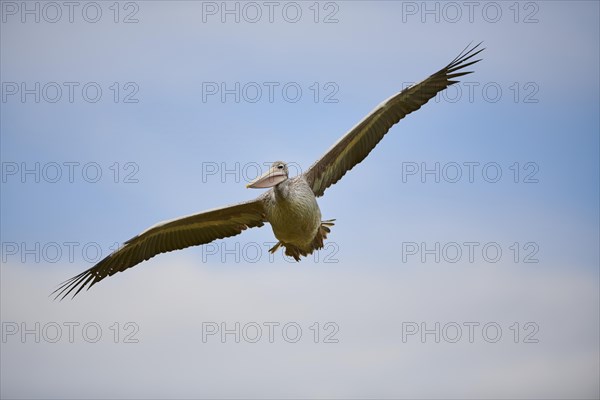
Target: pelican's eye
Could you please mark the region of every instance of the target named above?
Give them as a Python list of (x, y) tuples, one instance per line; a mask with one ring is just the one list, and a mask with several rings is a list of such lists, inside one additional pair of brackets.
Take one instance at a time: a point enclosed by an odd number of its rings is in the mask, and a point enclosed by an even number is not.
[(283, 169), (285, 167), (281, 164), (280, 164), (276, 167), (279, 169)]

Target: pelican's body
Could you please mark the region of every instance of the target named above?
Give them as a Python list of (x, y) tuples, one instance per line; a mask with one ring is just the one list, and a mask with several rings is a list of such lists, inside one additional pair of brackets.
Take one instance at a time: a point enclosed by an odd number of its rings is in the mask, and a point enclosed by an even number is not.
[(323, 247), (323, 242), (333, 224), (333, 220), (321, 221), (321, 212), (315, 198), (322, 196), (327, 188), (339, 181), (345, 173), (361, 162), (380, 141), (393, 125), (410, 113), (417, 110), (442, 90), (457, 82), (454, 78), (471, 73), (460, 70), (481, 60), (468, 61), (484, 49), (477, 50), (479, 44), (462, 52), (448, 65), (421, 82), (403, 90), (382, 103), (334, 144), (323, 156), (301, 175), (290, 179), (286, 163), (280, 161), (273, 163), (269, 170), (249, 184), (249, 188), (269, 188), (269, 190), (254, 200), (216, 209), (158, 224), (127, 241), (121, 248), (106, 257), (93, 267), (63, 283), (54, 293), (63, 298), (76, 289), (74, 297), (85, 287), (90, 287), (107, 277), (132, 267), (160, 253), (181, 249), (191, 246), (209, 243), (215, 240), (236, 235), (248, 228), (263, 226), (265, 222), (270, 223), (275, 237), (280, 241), (269, 251), (274, 252), (281, 246), (285, 247), (285, 253), (297, 260)]
[(322, 230), (321, 212), (314, 193), (303, 175), (283, 181), (265, 194), (263, 201), (267, 221), (271, 224), (274, 235), (280, 242), (271, 251), (275, 251), (281, 244), (286, 248), (286, 254), (298, 260), (300, 255), (310, 254), (315, 250), (322, 248), (328, 229), (324, 229), (333, 224), (329, 221), (323, 222), (324, 228)]
[(321, 213), (314, 194), (305, 179), (301, 176), (287, 180), (276, 186), (268, 192), (264, 201), (266, 217), (270, 224), (277, 239), (283, 243), (293, 245), (308, 251), (314, 238), (321, 224)]

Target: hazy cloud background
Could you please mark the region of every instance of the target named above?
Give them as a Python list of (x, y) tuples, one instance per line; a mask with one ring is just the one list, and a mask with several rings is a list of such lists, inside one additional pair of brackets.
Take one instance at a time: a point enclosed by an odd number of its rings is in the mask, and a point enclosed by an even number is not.
[[(103, 14), (97, 23), (88, 23), (80, 13), (89, 3), (78, 3), (72, 24), (65, 13), (57, 23), (44, 21), (45, 2), (27, 2), (41, 11), (39, 24), (31, 14), (21, 23), (21, 2), (2, 2), (1, 45), (1, 244), (1, 394), (3, 398), (200, 398), (204, 397), (553, 398), (598, 398), (599, 363), (599, 7), (597, 2), (476, 2), (471, 19), (465, 3), (454, 3), (462, 16), (457, 19), (451, 6), (434, 2), (321, 2), (316, 24), (314, 2), (277, 2), (272, 24), (261, 1), (262, 18), (253, 24), (246, 3), (227, 2), (228, 9), (240, 9), (240, 23), (231, 14), (221, 23), (221, 2), (120, 2), (117, 24), (112, 1), (97, 3)], [(483, 41), (488, 49), (460, 89), (430, 103), (398, 124), (365, 161), (332, 188), (319, 201), (324, 218), (337, 218), (327, 248), (297, 264), (265, 252), (275, 239), (268, 226), (204, 247), (163, 255), (105, 281), (73, 301), (53, 302), (47, 296), (59, 282), (93, 265), (94, 248), (103, 252), (159, 221), (258, 196), (243, 186), (255, 166), (281, 159), (306, 168), (371, 109), (410, 82), (421, 80), (452, 60), (470, 41)], [(13, 84), (80, 82), (70, 103), (66, 91), (57, 103), (7, 94)], [(214, 335), (202, 338), (207, 322), (234, 328), (236, 322), (264, 327), (259, 342)], [(213, 81), (231, 88), (255, 82), (265, 90), (254, 104), (240, 92), (240, 100), (202, 93)], [(86, 102), (79, 89), (90, 81), (103, 88), (97, 103)], [(439, 344), (434, 334), (402, 336), (412, 323), (432, 329), (440, 323)], [(287, 343), (280, 328), (294, 322), (303, 330), (298, 343)], [(80, 168), (96, 162), (103, 174), (97, 183), (88, 183)], [(298, 102), (287, 101), (280, 89), (288, 82), (303, 89)], [(407, 175), (412, 166), (432, 168), (440, 164), (440, 183), (431, 175)], [(503, 177), (494, 184), (480, 170), (488, 162), (499, 166)], [(503, 250), (498, 262), (491, 262), (480, 251), (487, 242)], [(81, 329), (87, 323), (102, 329), (97, 343), (89, 343)], [(297, 23), (287, 22), (280, 10), (297, 6), (303, 13)], [(492, 322), (503, 334), (494, 344), (481, 328)], [(409, 253), (411, 243), (431, 249), (440, 243), (438, 254)], [(62, 166), (62, 178), (51, 184), (52, 163)], [(264, 323), (280, 323), (270, 344)], [(277, 82), (273, 103), (268, 100), (265, 82)], [(448, 178), (455, 163), (464, 175), (454, 184)], [(22, 166), (33, 169), (40, 162), (39, 183), (34, 174), (21, 175)], [(478, 163), (472, 184), (467, 178), (468, 162)], [(464, 242), (478, 243), (471, 263)], [(462, 326), (462, 336), (453, 344), (451, 327)], [(451, 251), (457, 242), (464, 253), (455, 263)], [(465, 323), (478, 323), (471, 344)], [(78, 163), (72, 183), (65, 163)], [(336, 343), (323, 343), (334, 323)], [(137, 103), (122, 102), (135, 87)], [(68, 324), (74, 325), (73, 344), (68, 339)], [(138, 23), (122, 22), (133, 11)], [(55, 325), (63, 335), (53, 343)], [(323, 23), (331, 12), (338, 22)], [(320, 335), (315, 344), (315, 321)]]

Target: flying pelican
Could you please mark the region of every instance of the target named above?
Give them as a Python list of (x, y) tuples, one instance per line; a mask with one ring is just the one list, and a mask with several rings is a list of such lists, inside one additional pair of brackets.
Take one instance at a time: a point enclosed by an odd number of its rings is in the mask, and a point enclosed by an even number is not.
[(289, 178), (287, 164), (282, 161), (274, 162), (266, 173), (258, 177), (247, 185), (248, 188), (271, 188), (256, 199), (230, 206), (219, 208), (157, 224), (129, 240), (121, 247), (89, 269), (62, 283), (52, 294), (62, 299), (74, 290), (73, 298), (85, 287), (89, 288), (107, 277), (132, 267), (158, 254), (209, 243), (215, 240), (240, 234), (245, 229), (263, 226), (268, 221), (278, 242), (269, 252), (274, 252), (283, 245), (286, 254), (297, 261), (316, 250), (321, 249), (334, 220), (321, 221), (321, 214), (316, 198), (322, 196), (327, 188), (339, 181), (344, 175), (368, 155), (393, 125), (412, 112), (417, 110), (439, 92), (458, 81), (453, 79), (474, 72), (462, 70), (480, 60), (471, 60), (483, 50), (480, 43), (472, 47), (468, 46), (446, 66), (426, 79), (399, 92), (382, 103), (334, 144), (326, 153), (305, 172), (293, 178)]

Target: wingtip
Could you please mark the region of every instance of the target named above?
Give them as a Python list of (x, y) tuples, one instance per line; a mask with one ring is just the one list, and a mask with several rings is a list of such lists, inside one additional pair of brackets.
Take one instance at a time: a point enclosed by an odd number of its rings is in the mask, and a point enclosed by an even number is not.
[(56, 294), (54, 297), (54, 301), (58, 300), (61, 301), (71, 293), (75, 288), (80, 287), (73, 296), (72, 299), (84, 287), (88, 284), (93, 274), (88, 273), (91, 271), (87, 270), (59, 284), (58, 288), (57, 288), (48, 296), (50, 297)]

